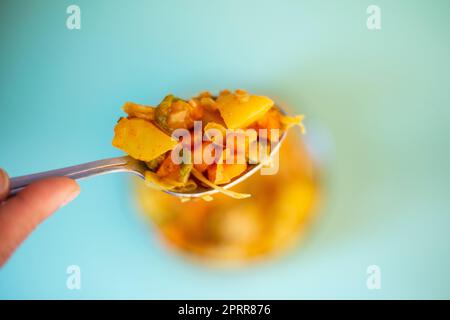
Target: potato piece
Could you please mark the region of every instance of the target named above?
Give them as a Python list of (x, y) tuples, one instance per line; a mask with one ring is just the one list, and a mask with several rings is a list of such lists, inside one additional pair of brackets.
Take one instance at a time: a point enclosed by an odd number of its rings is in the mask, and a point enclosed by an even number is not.
[(132, 157), (142, 161), (151, 161), (167, 151), (171, 150), (176, 146), (178, 142), (163, 132), (153, 124), (145, 120), (138, 118), (122, 118), (116, 126), (115, 129), (115, 134), (112, 145), (124, 151)]
[(272, 100), (266, 97), (253, 95), (243, 94), (240, 91), (239, 94), (228, 93), (219, 95), (217, 101), (218, 109), (228, 128), (232, 129), (245, 128), (263, 116), (274, 104)]

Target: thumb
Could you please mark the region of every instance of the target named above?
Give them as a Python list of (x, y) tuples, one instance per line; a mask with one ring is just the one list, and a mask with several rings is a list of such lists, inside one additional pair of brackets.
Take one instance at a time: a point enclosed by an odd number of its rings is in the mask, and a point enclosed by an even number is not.
[(79, 188), (77, 184), (74, 180), (64, 177), (56, 177), (38, 181), (31, 184), (21, 191), (15, 196), (3, 202), (0, 206), (0, 266), (2, 266), (20, 243), (33, 231), (35, 227), (55, 211), (76, 197), (79, 192)]

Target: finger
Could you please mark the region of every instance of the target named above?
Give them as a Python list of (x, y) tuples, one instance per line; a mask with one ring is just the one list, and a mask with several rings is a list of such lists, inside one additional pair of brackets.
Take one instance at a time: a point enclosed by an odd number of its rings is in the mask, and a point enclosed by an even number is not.
[(0, 202), (4, 199), (5, 199), (9, 192), (9, 178), (7, 174), (4, 170), (0, 168)]
[(28, 186), (12, 198), (4, 202), (0, 207), (0, 266), (2, 266), (17, 247), (37, 225), (59, 208), (74, 199), (79, 194), (79, 187), (75, 181), (71, 179), (63, 177), (57, 177), (38, 181)]

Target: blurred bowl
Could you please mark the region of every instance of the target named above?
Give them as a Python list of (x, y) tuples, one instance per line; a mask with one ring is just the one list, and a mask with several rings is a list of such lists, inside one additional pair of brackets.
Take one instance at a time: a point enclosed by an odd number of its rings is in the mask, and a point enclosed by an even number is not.
[(258, 173), (237, 186), (232, 190), (252, 194), (250, 198), (238, 200), (219, 194), (214, 196), (214, 200), (209, 202), (202, 200), (182, 202), (177, 198), (147, 187), (142, 181), (136, 181), (135, 185), (138, 203), (146, 217), (156, 226), (166, 243), (177, 250), (210, 262), (247, 262), (276, 255), (299, 242), (298, 238), (305, 233), (312, 216), (318, 200), (318, 186), (317, 171), (304, 143), (296, 131), (292, 129), (281, 148), (279, 159), (279, 172), (275, 175), (262, 175)]

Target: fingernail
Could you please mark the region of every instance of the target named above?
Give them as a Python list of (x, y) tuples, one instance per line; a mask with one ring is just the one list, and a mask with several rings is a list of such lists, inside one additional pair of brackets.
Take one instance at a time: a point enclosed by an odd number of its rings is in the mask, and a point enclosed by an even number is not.
[(8, 192), (9, 186), (9, 177), (6, 172), (2, 169), (0, 167), (0, 195), (6, 194)]
[(76, 198), (80, 192), (80, 190), (81, 189), (77, 188), (71, 193), (70, 193), (61, 205), (60, 208), (64, 207), (66, 205)]

